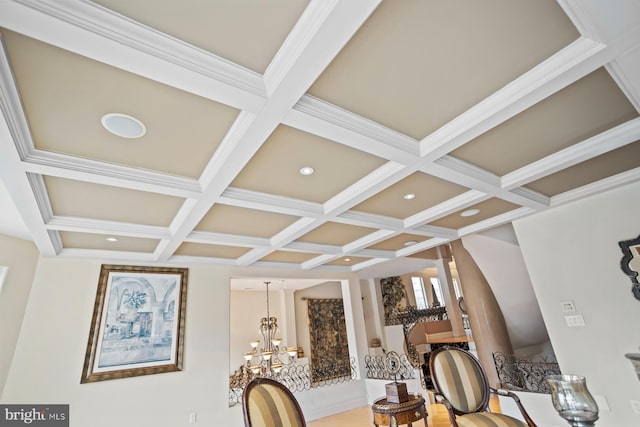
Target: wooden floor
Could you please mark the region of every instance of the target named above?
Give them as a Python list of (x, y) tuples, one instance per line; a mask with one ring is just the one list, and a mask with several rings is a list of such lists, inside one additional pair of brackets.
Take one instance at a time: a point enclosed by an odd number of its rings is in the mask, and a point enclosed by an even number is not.
[[(373, 417), (370, 405), (331, 416), (307, 422), (307, 427), (373, 427)], [(440, 404), (431, 404), (426, 407), (428, 415), (427, 420), (428, 427), (449, 427), (450, 425), (448, 414), (444, 406)], [(498, 400), (492, 397), (490, 404), (491, 409), (494, 413), (500, 411)], [(421, 420), (412, 424), (415, 427), (423, 427), (425, 423)]]
[[(370, 405), (316, 420), (307, 422), (308, 427), (373, 427), (373, 418)], [(448, 416), (446, 410), (443, 405), (437, 404), (427, 406), (428, 417), (427, 418), (427, 425), (430, 427), (449, 427), (450, 425)], [(423, 420), (413, 423), (413, 427), (424, 427)]]

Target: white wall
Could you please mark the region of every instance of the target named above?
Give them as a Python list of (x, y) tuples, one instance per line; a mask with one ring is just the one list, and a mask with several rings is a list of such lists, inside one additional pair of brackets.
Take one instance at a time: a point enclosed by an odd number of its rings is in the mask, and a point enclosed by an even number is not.
[[(624, 353), (637, 352), (640, 345), (640, 302), (631, 295), (631, 281), (620, 269), (622, 254), (617, 242), (637, 237), (640, 233), (640, 183), (636, 183), (522, 219), (513, 223), (551, 341), (563, 373), (585, 375), (590, 391), (609, 406), (609, 411), (602, 405), (598, 427), (630, 427), (640, 425), (640, 415), (632, 411), (630, 400), (640, 400), (640, 383)], [(566, 324), (560, 303), (568, 300), (574, 301), (577, 313), (583, 316), (586, 326), (569, 328)]]
[(473, 258), (487, 280), (495, 296), (504, 317), (511, 343), (515, 353), (523, 356), (527, 356), (521, 349), (530, 348), (538, 348), (549, 341), (548, 335), (521, 251), (518, 245), (510, 241), (479, 234), (462, 237), (463, 245)]
[[(80, 380), (101, 263), (97, 260), (79, 260), (40, 258), (36, 271), (13, 361), (9, 371), (2, 399), (3, 403), (70, 404), (71, 425), (97, 427), (118, 425), (143, 427), (188, 426), (189, 413), (197, 412), (198, 425), (210, 425), (243, 426), (241, 407), (228, 408), (229, 339), (229, 285), (231, 277), (289, 277), (343, 279), (359, 291), (359, 281), (354, 274), (308, 272), (198, 266), (190, 266), (187, 296), (184, 371), (84, 384), (80, 384)], [(359, 382), (305, 395), (303, 409), (315, 417), (328, 415), (317, 408), (321, 401), (327, 408), (341, 411), (366, 404), (366, 388)]]
[[(232, 291), (230, 294), (230, 340), (229, 351), (230, 365), (230, 373), (234, 372), (246, 362), (243, 358), (244, 353), (251, 351), (250, 342), (257, 339), (261, 340), (260, 347), (265, 345), (260, 334), (258, 332), (261, 318), (266, 317), (266, 290), (260, 291)], [(277, 292), (269, 291), (269, 316), (277, 318), (281, 331), (284, 318), (281, 304), (279, 296)], [(291, 343), (285, 342), (283, 344), (290, 346), (295, 345), (295, 342)]]
[(5, 382), (10, 368), (28, 300), (39, 255), (36, 247), (32, 242), (16, 238), (0, 235), (0, 265), (6, 267), (4, 282), (0, 288), (0, 398), (2, 395)]

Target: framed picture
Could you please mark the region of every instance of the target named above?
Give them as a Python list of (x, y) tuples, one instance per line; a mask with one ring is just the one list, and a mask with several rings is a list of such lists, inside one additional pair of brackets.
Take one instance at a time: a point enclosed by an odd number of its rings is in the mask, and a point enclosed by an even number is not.
[(184, 340), (186, 293), (188, 269), (178, 268), (102, 265), (100, 275), (83, 369), (81, 383), (91, 382), (167, 372), (180, 371), (182, 367)]

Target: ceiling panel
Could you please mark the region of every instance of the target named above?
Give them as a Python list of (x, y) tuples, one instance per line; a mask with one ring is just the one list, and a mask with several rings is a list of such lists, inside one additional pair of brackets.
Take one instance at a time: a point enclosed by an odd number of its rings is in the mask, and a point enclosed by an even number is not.
[(309, 260), (318, 256), (319, 254), (299, 252), (289, 251), (275, 251), (264, 257), (260, 261), (277, 262), (290, 263), (297, 264), (301, 264)]
[(117, 0), (93, 0), (97, 3), (153, 28), (260, 73), (264, 72), (273, 57), (309, 3), (308, 0), (270, 0), (266, 2), (257, 2), (253, 0), (190, 0), (186, 2), (181, 0), (154, 0), (152, 6), (143, 1)]
[(326, 222), (298, 239), (297, 240), (301, 242), (342, 246), (350, 242), (363, 237), (376, 231), (374, 228), (356, 226), (334, 222)]
[(161, 194), (144, 192), (135, 190), (48, 176), (44, 176), (44, 182), (50, 199), (53, 215), (59, 216), (82, 217), (93, 219), (115, 221), (137, 224), (144, 224), (156, 226), (169, 226), (184, 201), (180, 198)]
[(183, 242), (175, 252), (176, 255), (190, 256), (195, 257), (208, 257), (228, 259), (235, 259), (245, 254), (251, 250), (251, 248), (231, 246), (208, 244), (204, 244), (189, 242)]
[[(351, 210), (403, 219), (417, 213), (432, 207), (450, 198), (461, 194), (466, 191), (466, 188), (420, 172), (416, 172), (392, 185), (356, 206)], [(404, 198), (408, 194), (416, 195), (411, 199)]]
[[(318, 203), (323, 203), (382, 165), (385, 161), (380, 158), (287, 126), (282, 125), (277, 128), (230, 186), (234, 187), (305, 200)], [(300, 169), (304, 167), (314, 168), (314, 174), (305, 176), (300, 174)]]
[(218, 203), (214, 205), (210, 211), (204, 216), (200, 223), (196, 226), (196, 230), (268, 238), (278, 233), (298, 219), (297, 217), (293, 216), (226, 205)]
[(516, 2), (505, 0), (460, 3), (434, 0), (388, 0), (383, 2), (309, 90), (311, 94), (420, 140), (578, 38), (576, 29), (555, 1)]
[(396, 251), (408, 246), (430, 239), (432, 237), (421, 235), (404, 233), (382, 241), (373, 245), (369, 246), (368, 249), (388, 250), (392, 251)]
[(503, 175), (572, 145), (576, 144), (615, 126), (637, 117), (638, 113), (604, 68), (592, 73), (465, 145), (451, 152), (453, 156), (490, 171), (498, 175)]
[[(9, 31), (3, 29), (2, 34), (5, 41), (30, 126), (35, 148), (43, 150), (193, 178), (198, 178), (238, 114), (237, 110), (200, 97)], [(110, 113), (120, 113), (135, 117), (146, 126), (147, 132), (143, 137), (134, 139), (122, 138), (108, 132), (101, 124), (102, 117)]]
[(608, 177), (640, 167), (640, 140), (629, 144), (600, 156), (596, 157), (532, 182), (526, 185), (527, 188), (541, 193), (547, 196), (554, 196), (579, 187), (599, 181)]
[(368, 260), (368, 258), (362, 257), (355, 257), (351, 256), (353, 257), (345, 257), (328, 262), (327, 265), (336, 266), (353, 266), (357, 264)]
[(153, 239), (136, 238), (125, 236), (116, 236), (90, 233), (68, 232), (63, 231), (59, 233), (62, 241), (63, 248), (68, 249), (87, 249), (109, 251), (127, 251), (152, 254), (161, 240)]
[[(493, 198), (467, 207), (461, 210), (448, 215), (435, 221), (430, 222), (429, 225), (455, 229), (465, 227), (478, 222), (504, 213), (517, 208), (521, 206), (497, 198)], [(470, 213), (475, 210), (479, 212), (470, 216), (462, 215), (465, 213)]]

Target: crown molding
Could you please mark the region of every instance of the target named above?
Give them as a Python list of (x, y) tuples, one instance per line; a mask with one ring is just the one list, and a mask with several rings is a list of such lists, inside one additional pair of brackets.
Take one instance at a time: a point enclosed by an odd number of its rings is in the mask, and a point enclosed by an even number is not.
[(229, 187), (217, 198), (217, 202), (228, 205), (271, 212), (301, 217), (309, 217), (318, 218), (323, 215), (322, 205), (317, 203), (259, 192), (231, 187)]
[(502, 185), (504, 189), (509, 189), (523, 185), (564, 169), (639, 140), (640, 136), (640, 117), (608, 130), (523, 167), (502, 177)]
[(283, 120), (283, 123), (304, 131), (379, 157), (405, 164), (410, 164), (419, 159), (419, 148), (417, 140), (387, 127), (330, 103), (307, 94), (304, 94)]
[(61, 0), (54, 2), (39, 0), (15, 0), (2, 3), (7, 19), (0, 19), (1, 23), (8, 28), (40, 40), (45, 40), (43, 27), (48, 28), (46, 42), (62, 48), (149, 78), (203, 97), (240, 109), (258, 111), (264, 104), (266, 96), (262, 78), (259, 74), (125, 17), (88, 0), (73, 1)]
[(166, 227), (153, 226), (104, 220), (99, 220), (66, 216), (56, 216), (54, 215), (46, 222), (45, 227), (49, 230), (75, 232), (108, 235), (114, 235), (141, 238), (150, 239), (166, 239), (171, 237), (169, 229)]
[(37, 174), (77, 180), (82, 180), (98, 184), (127, 188), (148, 192), (163, 194), (184, 198), (196, 198), (201, 196), (202, 192), (197, 180), (143, 169), (139, 169), (56, 153), (37, 150), (33, 150), (26, 157), (24, 161), (24, 167), (26, 171)]
[(421, 156), (428, 160), (434, 160), (441, 157), (519, 113), (605, 64), (610, 58), (610, 53), (603, 44), (581, 37), (563, 49), (471, 108), (420, 141)]

